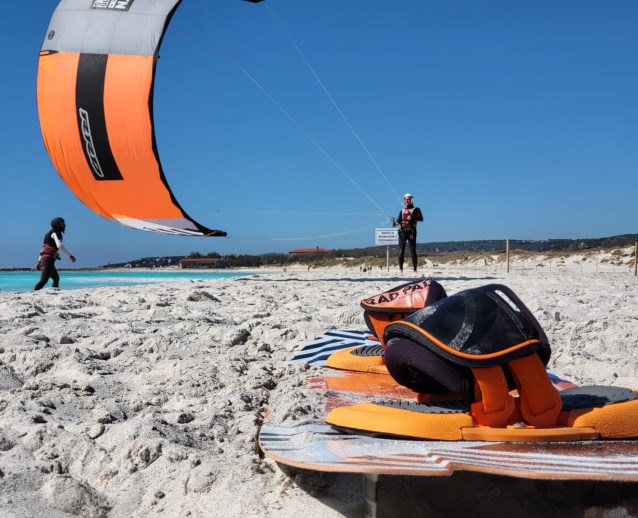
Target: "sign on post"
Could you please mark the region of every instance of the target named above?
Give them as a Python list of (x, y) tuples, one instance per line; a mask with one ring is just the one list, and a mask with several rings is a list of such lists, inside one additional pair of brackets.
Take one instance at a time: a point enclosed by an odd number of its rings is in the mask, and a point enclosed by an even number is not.
[(398, 234), (398, 228), (375, 228), (375, 245), (386, 245), (386, 268), (389, 272), (389, 245), (398, 245), (399, 241)]
[(375, 245), (398, 245), (399, 241), (398, 234), (398, 228), (375, 228)]

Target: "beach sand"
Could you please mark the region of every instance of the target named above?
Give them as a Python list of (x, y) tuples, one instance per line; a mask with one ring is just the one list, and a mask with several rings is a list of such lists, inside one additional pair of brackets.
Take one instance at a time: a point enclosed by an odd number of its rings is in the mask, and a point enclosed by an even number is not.
[[(314, 473), (282, 467), (260, 455), (256, 440), (264, 413), (272, 401), (282, 378), (297, 375), (289, 360), (301, 346), (330, 329), (365, 329), (359, 300), (411, 280), (396, 270), (348, 268), (310, 269), (301, 267), (230, 280), (185, 282), (131, 287), (13, 293), (0, 292), (0, 517), (168, 517), (361, 516), (364, 511), (361, 475)], [(580, 258), (563, 260), (562, 268), (539, 267), (537, 258), (518, 263), (510, 274), (492, 264), (435, 266), (431, 261), (420, 273), (437, 279), (449, 293), (494, 282), (510, 286), (544, 326), (554, 352), (549, 367), (578, 383), (638, 387), (638, 281), (627, 264), (614, 271), (597, 273), (599, 262)], [(379, 516), (391, 516), (402, 505), (428, 511), (430, 516), (452, 516), (444, 503), (417, 505), (424, 484), (429, 484), (432, 495), (467, 495), (472, 487), (481, 492), (479, 500), (502, 499), (506, 486), (516, 493), (517, 506), (533, 515), (566, 515), (560, 503), (524, 507), (538, 498), (539, 482), (459, 472), (451, 477), (422, 480), (394, 476), (383, 489), (390, 492), (379, 507)], [(623, 504), (605, 498), (584, 500), (576, 516), (601, 516), (614, 511), (631, 515), (634, 503), (627, 495), (638, 495), (638, 484), (614, 484)], [(589, 482), (559, 486), (571, 494), (595, 494)], [(399, 501), (402, 493), (411, 498), (412, 504)]]

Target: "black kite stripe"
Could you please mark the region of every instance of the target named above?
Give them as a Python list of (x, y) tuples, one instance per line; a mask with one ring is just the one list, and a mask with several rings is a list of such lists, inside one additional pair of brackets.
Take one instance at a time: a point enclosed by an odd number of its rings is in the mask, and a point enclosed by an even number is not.
[(100, 54), (88, 54), (82, 53), (79, 60), (76, 90), (76, 112), (79, 131), (82, 141), (84, 154), (95, 180), (122, 180), (123, 178), (115, 161), (110, 145), (107, 132), (104, 110), (104, 85), (108, 55)]

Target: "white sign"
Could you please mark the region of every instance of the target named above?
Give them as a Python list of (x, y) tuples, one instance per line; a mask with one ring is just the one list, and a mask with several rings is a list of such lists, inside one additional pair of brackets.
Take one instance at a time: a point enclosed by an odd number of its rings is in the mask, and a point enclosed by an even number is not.
[(399, 241), (398, 234), (398, 228), (375, 228), (375, 245), (398, 245)]

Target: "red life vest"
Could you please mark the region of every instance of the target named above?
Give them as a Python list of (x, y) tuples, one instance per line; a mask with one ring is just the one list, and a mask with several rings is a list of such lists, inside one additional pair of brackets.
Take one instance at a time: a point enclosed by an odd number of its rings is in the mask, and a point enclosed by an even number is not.
[(416, 207), (411, 208), (403, 208), (401, 214), (401, 229), (416, 228), (417, 224), (417, 221), (411, 218), (412, 214)]

